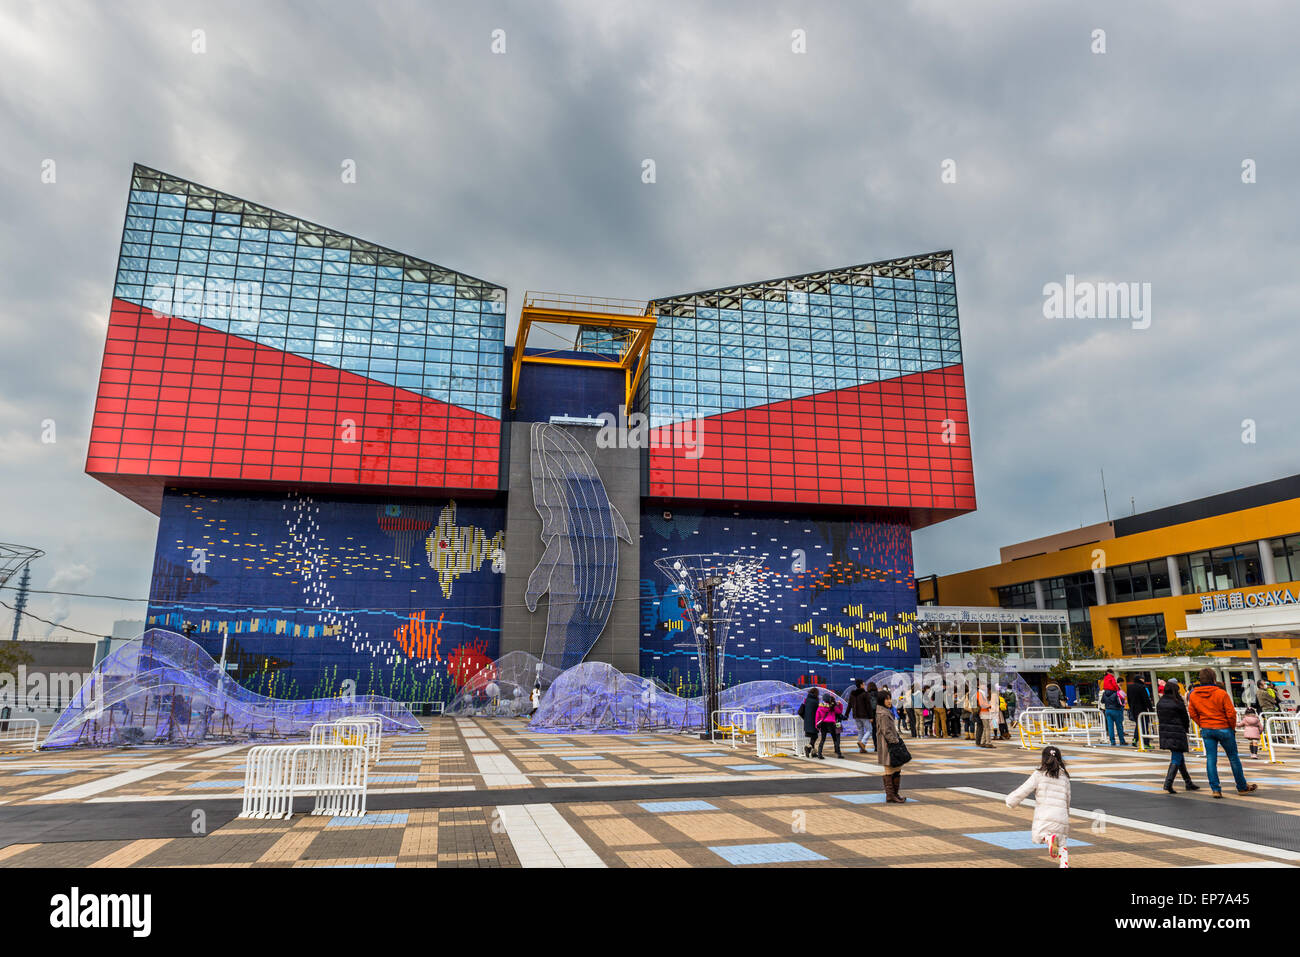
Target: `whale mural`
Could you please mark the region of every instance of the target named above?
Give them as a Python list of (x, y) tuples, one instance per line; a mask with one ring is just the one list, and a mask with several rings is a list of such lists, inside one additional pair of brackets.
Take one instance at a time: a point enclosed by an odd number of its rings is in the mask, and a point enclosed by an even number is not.
[(548, 618), (542, 661), (563, 670), (580, 663), (592, 648), (608, 620), (617, 583), (619, 538), (631, 545), (632, 539), (625, 520), (610, 500), (606, 487), (589, 455), (563, 427), (539, 422), (531, 426), (531, 476), (534, 504), (542, 520), (541, 539), (545, 546), (543, 556), (529, 577), (524, 600), (529, 611), (535, 611), (541, 595), (548, 594)]

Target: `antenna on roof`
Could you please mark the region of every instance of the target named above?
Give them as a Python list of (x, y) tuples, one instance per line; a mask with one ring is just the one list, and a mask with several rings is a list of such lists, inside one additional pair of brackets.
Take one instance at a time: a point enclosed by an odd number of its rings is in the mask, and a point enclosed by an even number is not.
[(1104, 477), (1104, 469), (1099, 469), (1101, 476), (1103, 494), (1103, 498), (1106, 514), (1106, 521), (1110, 522), (1108, 502)]

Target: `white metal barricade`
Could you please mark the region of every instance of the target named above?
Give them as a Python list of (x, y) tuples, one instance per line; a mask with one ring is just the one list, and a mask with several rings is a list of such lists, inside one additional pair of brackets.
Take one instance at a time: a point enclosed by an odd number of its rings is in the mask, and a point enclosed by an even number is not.
[(248, 753), (241, 818), (292, 818), (294, 796), (313, 794), (316, 800), (311, 815), (360, 817), (366, 814), (366, 793), (369, 763), (367, 749), (362, 746), (338, 745), (255, 746)]
[[(1138, 747), (1140, 751), (1159, 750), (1159, 724), (1156, 712), (1152, 711), (1140, 713), (1136, 731)], [(1200, 727), (1189, 718), (1188, 741), (1190, 751), (1196, 753), (1204, 753), (1204, 742), (1200, 735)]]
[(1265, 717), (1264, 723), (1263, 740), (1265, 752), (1269, 763), (1283, 763), (1277, 752), (1283, 750), (1300, 750), (1300, 715), (1282, 715), (1270, 714)]
[[(1158, 749), (1159, 735), (1158, 719), (1155, 711), (1139, 713), (1137, 727), (1135, 731), (1137, 738), (1138, 749), (1142, 751)], [(1154, 741), (1153, 744), (1148, 745), (1147, 741)]]
[(1105, 737), (1104, 717), (1101, 711), (1095, 708), (1034, 708), (1026, 710), (1020, 714), (1021, 746), (1025, 748), (1041, 747), (1050, 739), (1066, 739), (1072, 742), (1080, 742), (1092, 747), (1095, 738), (1099, 743)]
[(711, 734), (711, 741), (716, 734), (724, 734), (730, 737), (732, 748), (736, 750), (739, 741), (755, 736), (757, 712), (748, 712), (738, 709), (724, 709), (714, 712), (713, 727)]
[(319, 723), (311, 726), (309, 742), (314, 745), (337, 744), (365, 746), (372, 758), (378, 759), (380, 754), (382, 730), (382, 719), (377, 716), (363, 716), (365, 717), (339, 719), (331, 723)]
[(0, 720), (0, 751), (19, 750), (37, 750), (40, 723), (36, 718), (8, 718)]
[(804, 740), (802, 719), (796, 715), (763, 713), (757, 715), (755, 721), (755, 737), (758, 757), (772, 757), (786, 755), (797, 757), (801, 755), (802, 744)]

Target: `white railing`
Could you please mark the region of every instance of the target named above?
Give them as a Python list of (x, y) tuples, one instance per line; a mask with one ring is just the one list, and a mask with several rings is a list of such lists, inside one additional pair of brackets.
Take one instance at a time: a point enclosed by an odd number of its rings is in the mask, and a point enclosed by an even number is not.
[(1104, 716), (1099, 708), (1030, 708), (1020, 713), (1019, 718), (1022, 748), (1042, 747), (1049, 739), (1061, 738), (1091, 746), (1095, 737), (1099, 743), (1105, 737)]
[(40, 724), (36, 718), (8, 718), (0, 720), (0, 751), (17, 750), (37, 750), (38, 739)]
[(343, 718), (331, 723), (319, 723), (311, 726), (309, 742), (313, 745), (352, 745), (365, 747), (372, 758), (379, 759), (382, 734), (382, 719), (377, 716), (365, 716), (354, 718)]
[(1269, 763), (1282, 763), (1276, 752), (1280, 750), (1300, 750), (1300, 715), (1269, 715), (1265, 717), (1263, 740)]
[(368, 755), (366, 747), (342, 745), (255, 746), (248, 752), (241, 818), (292, 818), (294, 796), (313, 794), (316, 799), (311, 815), (360, 817), (366, 814), (366, 791), (368, 775)]
[[(1159, 724), (1156, 711), (1140, 713), (1135, 733), (1137, 737), (1139, 751), (1159, 750)], [(1197, 753), (1204, 753), (1204, 742), (1200, 735), (1200, 727), (1189, 718), (1189, 727), (1187, 735), (1190, 751)], [(1149, 739), (1154, 739), (1154, 744), (1146, 744)]]
[[(1158, 721), (1156, 711), (1139, 713), (1137, 727), (1135, 731), (1139, 751), (1153, 750), (1158, 749), (1159, 733)], [(1148, 746), (1147, 740), (1153, 740), (1155, 743)]]
[(758, 716), (758, 712), (749, 712), (739, 709), (722, 709), (713, 713), (713, 721), (710, 739), (715, 740), (717, 734), (729, 735), (733, 749), (737, 748), (737, 742), (756, 735), (755, 721)]
[(772, 757), (786, 755), (793, 757), (800, 757), (803, 725), (802, 720), (796, 715), (763, 713), (756, 716), (755, 727), (757, 757)]

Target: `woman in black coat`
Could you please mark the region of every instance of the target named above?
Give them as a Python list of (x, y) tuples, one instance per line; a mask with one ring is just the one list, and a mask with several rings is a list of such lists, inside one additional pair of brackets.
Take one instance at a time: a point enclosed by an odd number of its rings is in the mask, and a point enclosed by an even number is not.
[(818, 734), (816, 718), (816, 713), (819, 703), (819, 695), (817, 686), (811, 686), (807, 696), (801, 704), (797, 713), (803, 719), (805, 732), (808, 742), (805, 747), (805, 757), (811, 757)]
[(1166, 682), (1165, 689), (1156, 707), (1160, 749), (1171, 751), (1171, 757), (1163, 787), (1169, 793), (1175, 793), (1173, 786), (1175, 775), (1180, 772), (1185, 785), (1185, 790), (1192, 791), (1200, 788), (1192, 782), (1186, 763), (1185, 756), (1188, 749), (1188, 733), (1190, 729), (1190, 719), (1177, 682), (1171, 679)]

